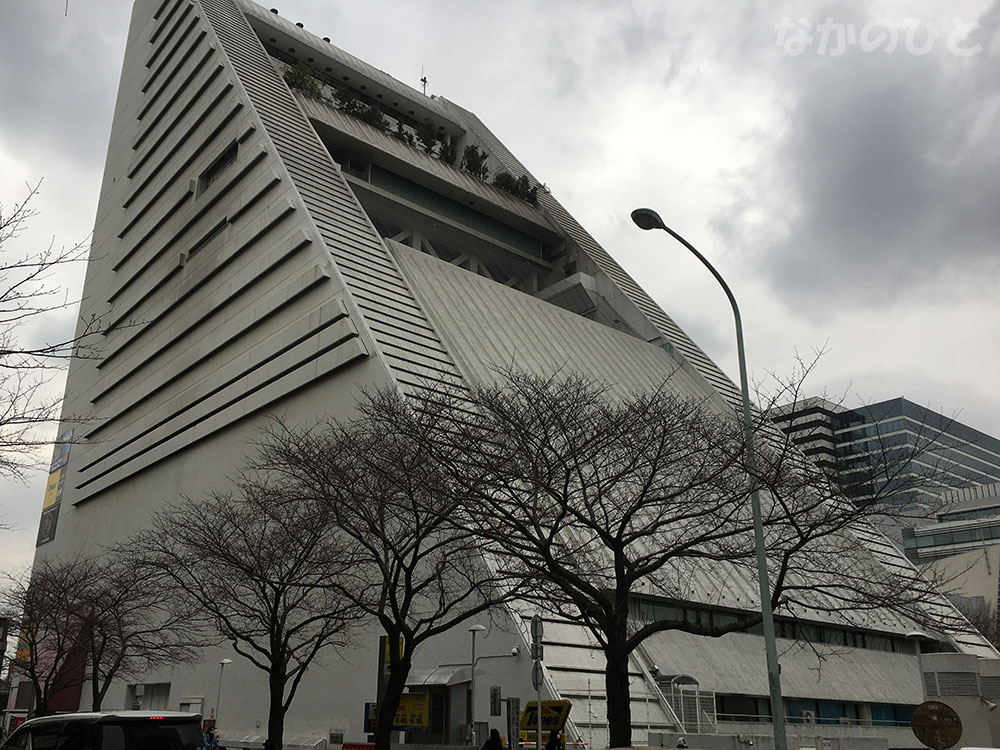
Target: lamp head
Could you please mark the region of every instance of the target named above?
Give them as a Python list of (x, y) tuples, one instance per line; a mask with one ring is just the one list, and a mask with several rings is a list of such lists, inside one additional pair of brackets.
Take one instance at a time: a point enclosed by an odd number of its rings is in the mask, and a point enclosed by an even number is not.
[(224, 658), (219, 661), (220, 665), (224, 666), (229, 664), (232, 663), (232, 660), (228, 658)]
[(659, 229), (666, 229), (666, 225), (657, 213), (651, 209), (647, 208), (639, 208), (631, 211), (631, 217), (633, 221), (639, 228), (644, 230)]
[(480, 624), (475, 624), (469, 628), (469, 631), (475, 633), (486, 631), (486, 627)]

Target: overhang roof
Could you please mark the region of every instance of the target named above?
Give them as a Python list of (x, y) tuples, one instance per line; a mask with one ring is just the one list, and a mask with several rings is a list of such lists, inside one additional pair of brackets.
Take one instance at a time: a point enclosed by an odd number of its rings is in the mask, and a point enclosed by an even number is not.
[(470, 682), (471, 678), (470, 665), (446, 665), (428, 669), (411, 669), (407, 679), (407, 687), (426, 686), (448, 686)]

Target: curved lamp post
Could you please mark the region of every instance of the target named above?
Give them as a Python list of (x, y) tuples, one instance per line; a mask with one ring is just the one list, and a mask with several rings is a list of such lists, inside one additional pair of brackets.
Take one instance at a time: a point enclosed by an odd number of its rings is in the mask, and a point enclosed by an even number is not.
[(472, 636), (471, 645), (471, 658), (470, 699), (470, 727), (468, 735), (469, 745), (476, 746), (477, 742), (475, 731), (475, 705), (476, 685), (475, 672), (476, 658), (475, 654), (476, 648), (476, 634), (486, 630), (485, 626), (479, 624), (475, 624), (468, 629)]
[(631, 213), (632, 221), (642, 230), (660, 229), (668, 233), (683, 245), (704, 264), (723, 288), (731, 304), (735, 320), (742, 403), (744, 434), (751, 485), (751, 502), (753, 518), (763, 631), (764, 636), (774, 736), (775, 750), (786, 750), (785, 724), (775, 637), (773, 614), (770, 599), (770, 588), (767, 568), (762, 516), (755, 472), (754, 438), (752, 425), (741, 315), (735, 297), (722, 277), (703, 255), (680, 235), (667, 226), (656, 212), (647, 208), (638, 208)]

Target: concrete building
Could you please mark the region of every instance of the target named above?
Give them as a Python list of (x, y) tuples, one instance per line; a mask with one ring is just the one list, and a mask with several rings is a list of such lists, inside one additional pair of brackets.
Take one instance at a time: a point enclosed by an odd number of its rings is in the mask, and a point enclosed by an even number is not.
[[(1000, 543), (1000, 483), (956, 489), (943, 496), (941, 510), (932, 518), (905, 531), (903, 536), (904, 548), (908, 557), (916, 562), (921, 563), (952, 556), (967, 554), (975, 555)], [(996, 585), (992, 593), (992, 605), (996, 605)]]
[[(351, 413), (361, 388), (397, 388), (411, 398), (438, 387), (490, 379), (497, 364), (548, 373), (571, 369), (631, 391), (657, 387), (669, 375), (675, 388), (729, 410), (737, 392), (732, 382), (545, 189), (519, 197), (441, 159), (413, 137), (429, 129), (456, 144), (458, 155), (472, 145), (494, 175), (505, 171), (530, 189), (540, 184), (473, 114), (446, 99), (425, 96), (317, 36), (247, 0), (138, 0), (134, 7), (86, 280), (82, 318), (100, 314), (108, 324), (102, 359), (75, 361), (69, 371), (65, 413), (94, 419), (62, 425), (63, 447), (53, 460), (38, 539), (40, 559), (74, 553), (122, 540), (171, 499), (223, 486), (269, 411), (295, 422)], [(906, 620), (878, 610), (854, 618), (791, 612), (778, 619), (785, 696), (799, 747), (918, 747), (906, 725), (910, 710), (924, 699), (918, 660)], [(752, 738), (767, 747), (768, 690), (761, 637), (753, 632), (710, 639), (668, 632), (651, 638), (631, 659), (632, 707), (636, 737), (694, 735), (735, 748)], [(257, 671), (237, 657), (222, 673), (218, 661), (234, 654), (220, 648), (204, 661), (114, 687), (105, 708), (130, 707), (141, 693), (144, 707), (215, 712), (223, 704), (228, 747), (259, 747), (266, 707), (265, 687)], [(364, 708), (375, 695), (377, 632), (351, 652), (327, 656), (307, 674), (287, 720), (286, 745), (320, 747), (365, 739)], [(601, 655), (586, 630), (572, 621), (547, 622), (544, 696), (572, 699), (569, 735), (599, 748), (607, 745)], [(466, 733), (470, 669), (467, 632), (460, 630), (422, 650), (410, 686), (436, 695), (433, 732), (409, 740), (461, 743)], [(474, 722), (480, 736), (503, 721), (488, 714), (490, 686), (500, 686), (504, 696), (532, 699), (526, 611), (515, 607), (497, 615), (503, 625), (480, 635)], [(639, 596), (634, 604), (642, 616), (732, 617), (733, 608), (758, 608), (755, 577), (743, 570), (693, 578), (684, 603)], [(957, 654), (995, 658), (993, 648), (972, 634), (950, 644)], [(868, 541), (872, 554), (905, 566), (887, 540), (872, 532)], [(297, 64), (298, 90), (287, 85), (283, 73)]]
[(903, 539), (905, 554), (919, 565), (929, 567), (936, 579), (942, 581), (941, 588), (958, 608), (995, 644), (1000, 634), (997, 627), (998, 595), (1000, 588), (1000, 483), (954, 490), (946, 495), (943, 508), (935, 517), (904, 531)]

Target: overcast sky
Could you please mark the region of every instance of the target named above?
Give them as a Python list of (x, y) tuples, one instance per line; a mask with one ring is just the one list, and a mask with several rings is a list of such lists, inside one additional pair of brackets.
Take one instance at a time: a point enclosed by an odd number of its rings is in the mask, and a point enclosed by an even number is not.
[[(278, 5), (281, 14), (416, 88), (426, 74), (428, 95), (441, 95), (475, 112), (604, 246), (732, 377), (737, 377), (731, 311), (708, 271), (664, 233), (641, 233), (628, 219), (633, 207), (650, 206), (714, 262), (740, 301), (746, 330), (748, 364), (754, 378), (791, 374), (798, 354), (826, 349), (808, 390), (845, 398), (848, 405), (903, 396), (1000, 437), (996, 381), (1000, 368), (1000, 168), (1000, 2), (953, 0), (934, 2), (701, 2), (654, 0), (365, 1), (296, 0)], [(0, 201), (6, 205), (24, 195), (24, 185), (44, 178), (35, 224), (6, 253), (83, 240), (92, 230), (131, 5), (120, 0), (5, 0), (0, 42)], [(0, 513), (20, 530), (0, 533), (0, 571), (30, 562), (43, 494), (44, 476), (27, 485), (0, 484)], [(34, 336), (74, 325), (69, 314), (24, 334)], [(80, 268), (65, 280), (72, 294), (79, 295)]]

